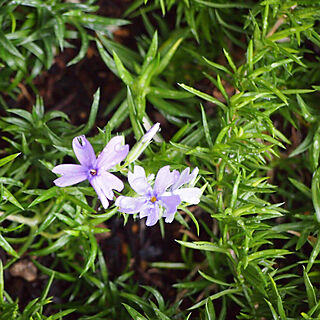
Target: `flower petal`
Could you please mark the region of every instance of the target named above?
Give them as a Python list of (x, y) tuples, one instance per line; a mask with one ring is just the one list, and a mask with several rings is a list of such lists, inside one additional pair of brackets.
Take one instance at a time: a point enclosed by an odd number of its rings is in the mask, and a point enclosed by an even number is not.
[(154, 136), (156, 134), (160, 127), (160, 123), (157, 123), (155, 124), (146, 132), (142, 138), (142, 143), (149, 143)]
[(159, 206), (157, 205), (155, 205), (149, 209), (149, 211), (146, 223), (147, 226), (152, 226), (156, 224), (159, 219)]
[(197, 204), (200, 202), (200, 198), (202, 194), (202, 192), (200, 188), (199, 188), (193, 187), (195, 188), (183, 188), (178, 190), (174, 190), (173, 193), (174, 194), (179, 196), (181, 200), (191, 204)]
[(172, 185), (171, 189), (174, 190), (178, 189), (180, 187), (184, 184), (188, 182), (189, 175), (190, 169), (189, 167), (185, 169), (180, 173), (182, 174), (176, 175), (176, 179), (174, 184)]
[(113, 194), (112, 189), (114, 189), (118, 191), (122, 191), (124, 187), (123, 183), (119, 178), (112, 174), (106, 171), (102, 171), (100, 170), (98, 175), (94, 178), (98, 180), (98, 183), (109, 200), (113, 199)]
[(98, 178), (97, 180), (95, 176), (94, 178), (90, 179), (90, 183), (94, 189), (98, 196), (102, 204), (102, 205), (105, 209), (108, 208), (109, 204), (109, 202), (105, 194), (103, 189), (101, 187)]
[(122, 161), (127, 155), (129, 151), (129, 146), (127, 145), (123, 145), (124, 141), (124, 137), (122, 136), (116, 136), (111, 139), (105, 147), (98, 157), (97, 162), (97, 167), (100, 168), (107, 170), (111, 168)]
[(138, 165), (134, 166), (134, 172), (129, 172), (128, 175), (128, 180), (130, 185), (135, 192), (141, 195), (144, 195), (151, 191), (152, 189), (148, 182), (146, 177), (144, 168)]
[(196, 166), (192, 172), (191, 171), (189, 183), (192, 183), (190, 184), (194, 183), (194, 181), (196, 178), (199, 172), (199, 168), (197, 167)]
[(88, 140), (86, 139), (84, 135), (80, 135), (82, 136), (75, 137), (73, 140), (72, 144), (74, 152), (81, 165), (82, 165), (87, 168), (90, 169), (95, 166), (96, 160), (95, 154), (92, 146)]
[(63, 176), (54, 180), (55, 185), (61, 187), (69, 186), (83, 181), (87, 179), (88, 174), (86, 168), (82, 167), (81, 165), (69, 164), (62, 164), (53, 168), (52, 171), (53, 172), (57, 174), (61, 174)]
[(139, 214), (140, 219), (147, 217), (149, 214), (151, 207), (153, 207), (153, 205), (151, 206), (147, 203), (141, 208), (140, 212), (140, 216)]
[(170, 166), (166, 166), (162, 168), (158, 171), (155, 181), (154, 188), (154, 190), (158, 196), (164, 193), (168, 187), (169, 187), (174, 183), (176, 174), (174, 172), (170, 172)]
[(163, 216), (165, 218), (165, 222), (167, 223), (171, 223), (174, 219), (175, 215), (175, 213), (170, 214), (166, 213), (164, 213)]
[(169, 215), (174, 213), (177, 211), (177, 207), (181, 202), (181, 200), (179, 196), (177, 195), (171, 195), (169, 196), (163, 196), (159, 197), (159, 201), (160, 200), (162, 205), (165, 207), (167, 214), (169, 214)]
[(87, 174), (88, 170), (82, 166), (77, 164), (62, 164), (54, 167), (52, 170), (53, 173), (64, 175), (70, 175), (79, 174), (80, 172), (83, 173)]
[(172, 185), (171, 189), (174, 190), (175, 190), (188, 183), (190, 183), (192, 184), (197, 176), (199, 171), (200, 170), (196, 167), (191, 173), (192, 174), (189, 174), (190, 170), (190, 168), (188, 168), (184, 169), (181, 173), (176, 179), (175, 183)]
[(116, 206), (119, 206), (119, 211), (130, 214), (139, 213), (146, 201), (145, 199), (140, 197), (136, 198), (123, 196), (119, 196), (116, 200), (116, 203), (115, 201)]

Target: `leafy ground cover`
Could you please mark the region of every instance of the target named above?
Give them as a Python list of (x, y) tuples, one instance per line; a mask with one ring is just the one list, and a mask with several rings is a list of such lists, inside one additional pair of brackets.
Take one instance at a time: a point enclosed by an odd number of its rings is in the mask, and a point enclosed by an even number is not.
[(320, 3), (312, 0), (270, 0), (229, 2), (222, 0), (146, 0), (124, 1), (2, 0), (0, 6), (1, 119), (0, 198), (0, 319), (7, 319), (276, 319), (318, 319), (320, 315), (319, 289), (320, 205), (319, 53), (320, 49), (319, 21)]

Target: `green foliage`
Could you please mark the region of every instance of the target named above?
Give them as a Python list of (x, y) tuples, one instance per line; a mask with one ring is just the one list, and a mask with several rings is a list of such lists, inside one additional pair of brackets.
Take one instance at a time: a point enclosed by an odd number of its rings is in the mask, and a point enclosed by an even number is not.
[(11, 93), (23, 79), (35, 89), (31, 81), (45, 69), (49, 69), (52, 65), (54, 61), (54, 55), (66, 48), (74, 46), (72, 40), (77, 39), (81, 39), (81, 47), (78, 53), (68, 64), (69, 66), (78, 62), (85, 57), (88, 49), (91, 37), (88, 31), (90, 30), (102, 32), (110, 36), (113, 27), (127, 24), (128, 21), (121, 19), (116, 19), (99, 16), (91, 13), (97, 10), (97, 6), (92, 5), (92, 1), (85, 1), (85, 3), (70, 2), (66, 2), (62, 0), (48, 1), (41, 0), (23, 1), (15, 1), (7, 0), (0, 3), (0, 20), (1, 24), (0, 43), (2, 49), (0, 53), (1, 75), (0, 90), (9, 93)]
[[(54, 57), (50, 48), (62, 50), (69, 46), (72, 39), (81, 39), (79, 55), (70, 64), (77, 63), (83, 58), (92, 39), (107, 68), (119, 78), (123, 87), (103, 113), (109, 120), (98, 134), (89, 139), (96, 152), (101, 151), (113, 134), (123, 134), (132, 143), (131, 133), (138, 141), (158, 116), (161, 120), (162, 130), (149, 146), (132, 145), (131, 160), (144, 167), (148, 175), (169, 164), (172, 170), (199, 167), (200, 173), (196, 185), (204, 191), (198, 206), (180, 207), (171, 230), (160, 220), (160, 228), (153, 227), (152, 232), (161, 233), (164, 241), (170, 236), (176, 238), (167, 250), (176, 245), (180, 249), (168, 258), (159, 257), (157, 261), (144, 261), (147, 266), (135, 265), (138, 254), (130, 246), (126, 248), (122, 265), (112, 269), (112, 259), (105, 251), (117, 252), (111, 243), (106, 251), (103, 245), (119, 234), (119, 221), (125, 221), (124, 231), (135, 218), (118, 212), (113, 203), (106, 211), (101, 209), (95, 193), (86, 183), (64, 188), (53, 187), (51, 169), (68, 157), (74, 157), (71, 147), (72, 138), (81, 134), (88, 134), (96, 125), (100, 91), (95, 94), (87, 124), (75, 127), (63, 111), (47, 111), (40, 97), (31, 111), (7, 108), (0, 122), (1, 135), (6, 146), (0, 158), (0, 250), (5, 259), (0, 265), (0, 310), (2, 319), (62, 319), (72, 312), (80, 319), (299, 319), (318, 319), (320, 315), (319, 299), (320, 195), (319, 63), (320, 34), (318, 24), (320, 5), (314, 1), (273, 0), (237, 2), (190, 0), (139, 0), (132, 3), (125, 13), (126, 20), (96, 16), (93, 2), (33, 1), (0, 1), (2, 78), (0, 89), (4, 93), (10, 92), (24, 79), (32, 85), (32, 79), (51, 65)], [(47, 283), (40, 297), (29, 301), (24, 307), (7, 293), (6, 272), (22, 258), (30, 260)], [(144, 32), (137, 37), (134, 49), (113, 41), (110, 27), (138, 21), (144, 26)], [(170, 293), (150, 280), (156, 274), (166, 276), (178, 274), (166, 284)], [(63, 283), (64, 291), (59, 302), (50, 297), (50, 288), (56, 283)], [(130, 160), (116, 169), (124, 175), (133, 168)], [(143, 242), (142, 233), (128, 233), (131, 241)], [(128, 185), (122, 194), (131, 195)]]

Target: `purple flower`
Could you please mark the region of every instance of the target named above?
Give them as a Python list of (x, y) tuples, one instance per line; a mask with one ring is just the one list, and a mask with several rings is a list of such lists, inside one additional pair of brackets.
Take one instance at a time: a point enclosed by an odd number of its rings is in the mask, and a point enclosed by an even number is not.
[(157, 223), (163, 210), (163, 216), (173, 216), (177, 210), (177, 206), (180, 204), (181, 200), (179, 195), (175, 195), (171, 193), (166, 192), (169, 187), (173, 185), (176, 179), (176, 176), (174, 172), (170, 172), (169, 166), (165, 166), (158, 171), (153, 188), (150, 185), (146, 177), (145, 170), (140, 166), (135, 166), (133, 173), (129, 172), (128, 177), (129, 184), (138, 195), (139, 193), (139, 197), (130, 197), (122, 196), (118, 197), (115, 204), (119, 207), (119, 211), (130, 214), (134, 214), (140, 212), (140, 218), (147, 217), (146, 226), (152, 226)]
[(121, 136), (116, 136), (111, 139), (97, 158), (96, 157), (92, 146), (88, 140), (83, 135), (74, 138), (72, 143), (74, 152), (80, 164), (62, 164), (55, 167), (51, 171), (62, 176), (54, 180), (55, 185), (62, 187), (73, 185), (87, 179), (95, 190), (104, 208), (108, 207), (109, 203), (108, 199), (112, 200), (114, 195), (112, 189), (120, 191), (125, 187), (122, 181), (114, 175), (107, 171), (123, 160), (127, 156), (129, 149), (129, 145), (123, 145), (125, 139)]
[[(175, 181), (170, 188), (165, 194), (166, 195), (170, 194), (180, 196), (181, 202), (183, 201), (190, 204), (197, 204), (200, 202), (200, 198), (202, 193), (201, 189), (196, 187), (192, 187), (193, 184), (198, 174), (199, 170), (200, 169), (196, 168), (190, 173), (190, 168), (187, 168), (180, 173), (176, 170), (172, 171), (175, 176)], [(165, 213), (163, 216), (166, 218), (166, 223), (171, 223), (174, 218), (174, 214)], [(180, 188), (183, 186), (187, 184), (191, 187), (186, 187)]]

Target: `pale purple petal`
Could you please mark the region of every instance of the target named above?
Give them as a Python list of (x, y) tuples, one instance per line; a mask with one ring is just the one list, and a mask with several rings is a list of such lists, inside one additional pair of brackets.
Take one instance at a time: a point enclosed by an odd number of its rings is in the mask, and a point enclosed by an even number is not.
[(105, 194), (103, 189), (102, 189), (100, 184), (99, 183), (99, 179), (95, 179), (97, 178), (95, 177), (90, 180), (90, 183), (94, 189), (98, 196), (102, 204), (102, 205), (105, 209), (108, 208), (109, 202)]
[(145, 199), (140, 197), (136, 198), (123, 196), (119, 196), (116, 200), (115, 204), (117, 205), (115, 206), (119, 206), (119, 211), (130, 214), (132, 214), (140, 212), (140, 211), (146, 202), (146, 200)]
[[(106, 171), (100, 170), (98, 171), (98, 175), (96, 178), (98, 179), (99, 183), (104, 190), (113, 189), (118, 191), (122, 191), (124, 187), (124, 185), (122, 181), (117, 177), (115, 175), (108, 172)], [(107, 197), (110, 199), (112, 198)]]
[(177, 174), (175, 177), (176, 179), (174, 184), (172, 185), (171, 189), (174, 190), (175, 190), (182, 186), (182, 185), (187, 183), (189, 179), (189, 176), (190, 168), (185, 168), (178, 177), (177, 179)]
[(177, 207), (181, 202), (181, 200), (179, 196), (177, 195), (173, 195), (169, 196), (163, 196), (159, 197), (159, 201), (160, 200), (162, 205), (165, 207), (167, 214), (172, 214), (176, 212), (177, 211)]
[(90, 169), (95, 166), (96, 160), (95, 154), (92, 146), (88, 140), (86, 139), (84, 135), (82, 135), (74, 138), (72, 144), (74, 152), (81, 165), (85, 166), (86, 168)]
[(140, 219), (141, 219), (148, 216), (151, 208), (152, 207), (155, 205), (150, 205), (146, 203), (141, 209), (140, 212), (140, 216), (139, 214)]
[(192, 184), (196, 178), (199, 172), (199, 170), (197, 166), (191, 173), (190, 176), (190, 180), (188, 182)]
[(202, 192), (200, 188), (193, 187), (195, 188), (184, 188), (177, 190), (173, 191), (173, 194), (177, 195), (182, 199), (180, 200), (191, 204), (197, 204), (200, 202), (200, 198), (202, 194)]
[(170, 166), (165, 166), (158, 171), (155, 181), (154, 188), (154, 190), (158, 196), (164, 193), (168, 187), (170, 187), (174, 182), (176, 174), (174, 172), (170, 172)]
[(197, 167), (190, 173), (192, 174), (189, 174), (190, 170), (191, 169), (187, 168), (181, 172), (181, 173), (175, 181), (176, 182), (172, 185), (171, 190), (175, 190), (186, 184), (194, 182), (198, 174), (199, 170)]
[(167, 212), (163, 214), (164, 219), (165, 217), (165, 222), (167, 223), (171, 223), (174, 219), (175, 213), (168, 214)]
[(152, 139), (159, 129), (160, 127), (160, 123), (157, 123), (153, 125), (146, 133), (142, 138), (142, 143), (148, 143)]
[(156, 224), (159, 219), (159, 206), (157, 205), (155, 205), (149, 209), (149, 211), (146, 223), (147, 226), (152, 226)]
[(130, 185), (134, 191), (141, 195), (145, 195), (146, 194), (152, 190), (151, 187), (147, 181), (144, 168), (138, 165), (134, 166), (134, 172), (129, 172), (128, 175), (128, 180)]
[(53, 172), (57, 174), (61, 174), (63, 176), (58, 178), (53, 181), (57, 186), (61, 187), (70, 186), (83, 181), (87, 179), (88, 173), (86, 169), (80, 165), (70, 164), (62, 164), (53, 168), (52, 171)]
[[(177, 182), (180, 176), (180, 172), (177, 170), (173, 170), (172, 172), (174, 175), (174, 179), (175, 183), (174, 184)], [(173, 187), (174, 186), (170, 187), (173, 188)]]
[(98, 157), (97, 162), (97, 167), (100, 168), (106, 169), (106, 170), (111, 168), (122, 161), (127, 155), (129, 151), (129, 146), (127, 145), (123, 145), (124, 139), (122, 136), (116, 136), (111, 139), (105, 147)]
[(88, 172), (88, 170), (84, 167), (80, 165), (76, 164), (62, 164), (54, 167), (52, 170), (53, 173), (64, 175), (78, 175), (79, 173), (83, 173), (87, 174)]
[(63, 176), (58, 178), (53, 181), (56, 186), (60, 187), (64, 187), (73, 185), (83, 181), (87, 179), (87, 176), (81, 173), (77, 175), (63, 175)]

